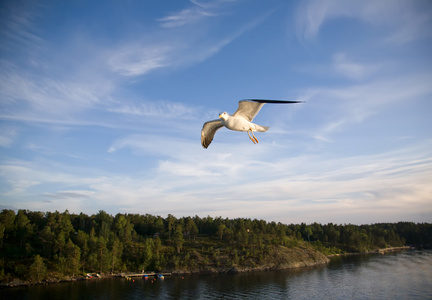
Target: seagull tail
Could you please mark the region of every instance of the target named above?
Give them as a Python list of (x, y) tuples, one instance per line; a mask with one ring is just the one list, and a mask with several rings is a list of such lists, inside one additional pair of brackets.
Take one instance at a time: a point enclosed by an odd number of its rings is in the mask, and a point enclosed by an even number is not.
[(267, 126), (263, 126), (255, 124), (255, 131), (262, 132), (268, 131), (267, 130), (271, 127)]

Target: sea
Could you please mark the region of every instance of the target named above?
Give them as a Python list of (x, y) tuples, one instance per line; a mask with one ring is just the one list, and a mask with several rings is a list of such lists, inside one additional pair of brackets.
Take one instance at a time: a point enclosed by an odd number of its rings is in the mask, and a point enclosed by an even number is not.
[(372, 254), (331, 257), (331, 262), (325, 265), (286, 270), (253, 272), (238, 274), (184, 275), (167, 276), (163, 279), (145, 278), (137, 277), (129, 280), (122, 278), (94, 279), (81, 281), (24, 287), (6, 288), (0, 290), (0, 299), (41, 299), (45, 300), (56, 299), (62, 300), (73, 299), (122, 299), (126, 300), (143, 299), (299, 299), (432, 299), (432, 250), (409, 250), (382, 254)]

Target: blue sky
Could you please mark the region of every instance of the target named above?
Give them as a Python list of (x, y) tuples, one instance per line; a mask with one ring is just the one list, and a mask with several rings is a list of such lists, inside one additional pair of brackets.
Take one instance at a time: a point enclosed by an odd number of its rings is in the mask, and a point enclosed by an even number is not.
[[(254, 218), (286, 223), (348, 223), (359, 224), (403, 221), (432, 222), (432, 3), (427, 0), (350, 1), (336, 0), (304, 1), (202, 0), (180, 1), (27, 1), (5, 0), (0, 5), (0, 208), (93, 213), (103, 210), (111, 214), (126, 213), (203, 217)], [(246, 98), (305, 100), (302, 104), (278, 105), (266, 104), (253, 122), (271, 127), (268, 132), (255, 134), (261, 143), (254, 145), (245, 133), (221, 129), (208, 149), (201, 148), (200, 133), (203, 122), (217, 118), (222, 110), (233, 114), (239, 101)]]

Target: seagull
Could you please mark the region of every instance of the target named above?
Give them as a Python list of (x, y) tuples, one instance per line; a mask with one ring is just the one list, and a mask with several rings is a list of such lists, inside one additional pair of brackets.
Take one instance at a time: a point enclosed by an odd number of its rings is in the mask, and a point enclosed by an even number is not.
[(236, 131), (243, 131), (247, 132), (249, 137), (254, 144), (259, 143), (258, 139), (254, 135), (254, 131), (263, 132), (267, 131), (269, 127), (252, 123), (252, 121), (265, 103), (281, 104), (284, 103), (301, 103), (305, 101), (272, 100), (258, 99), (245, 99), (239, 101), (238, 110), (232, 115), (227, 114), (229, 113), (224, 112), (219, 115), (219, 119), (209, 121), (204, 123), (201, 133), (201, 143), (204, 148), (208, 148), (214, 137), (216, 131), (225, 126), (228, 129)]

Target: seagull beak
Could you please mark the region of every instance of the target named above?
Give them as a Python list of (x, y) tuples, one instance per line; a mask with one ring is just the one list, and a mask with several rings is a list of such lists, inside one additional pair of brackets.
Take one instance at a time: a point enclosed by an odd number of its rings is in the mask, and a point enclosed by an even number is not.
[(219, 114), (219, 118), (221, 118), (222, 114)]

